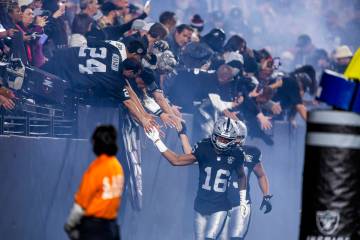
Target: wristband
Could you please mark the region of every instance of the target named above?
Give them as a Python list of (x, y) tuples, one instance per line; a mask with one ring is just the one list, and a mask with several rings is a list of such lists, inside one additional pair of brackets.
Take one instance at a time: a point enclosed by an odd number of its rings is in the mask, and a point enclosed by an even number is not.
[(246, 190), (241, 190), (239, 191), (240, 197), (240, 202), (245, 202), (246, 200)]
[(163, 153), (168, 150), (168, 149), (164, 143), (159, 139), (155, 141), (154, 144), (158, 149), (161, 153)]
[(184, 122), (181, 122), (182, 129), (178, 132), (178, 136), (180, 136), (182, 134), (186, 135), (187, 130), (186, 126)]

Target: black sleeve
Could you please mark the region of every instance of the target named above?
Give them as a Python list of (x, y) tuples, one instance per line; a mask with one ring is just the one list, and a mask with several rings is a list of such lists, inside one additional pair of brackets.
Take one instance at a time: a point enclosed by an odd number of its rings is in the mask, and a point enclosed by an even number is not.
[(202, 152), (202, 145), (203, 147), (202, 141), (197, 142), (195, 145), (194, 145), (192, 149), (192, 153), (195, 157), (197, 160), (198, 162), (201, 158)]
[(122, 37), (124, 33), (130, 30), (132, 25), (135, 20), (140, 19), (144, 19), (148, 16), (147, 15), (146, 13), (142, 13), (139, 17), (133, 19), (127, 23), (117, 26), (115, 26), (107, 27), (103, 29), (106, 34), (107, 38), (107, 40), (118, 40)]
[(245, 153), (243, 149), (238, 148), (236, 154), (236, 168), (237, 168), (241, 167), (244, 163), (245, 157)]
[(261, 161), (262, 155), (260, 149), (259, 149), (256, 147), (249, 147), (249, 149), (247, 150), (245, 150), (247, 154), (250, 154), (252, 158), (252, 162), (255, 164), (260, 163)]
[(121, 88), (112, 88), (109, 93), (111, 96), (117, 99), (122, 102), (123, 102), (130, 99), (129, 93), (125, 86), (125, 85)]
[(298, 83), (294, 80), (292, 81), (286, 81), (285, 85), (286, 84), (287, 85), (286, 87), (288, 88), (287, 91), (289, 95), (289, 100), (290, 104), (296, 106), (294, 105), (301, 104), (303, 103), (300, 93), (300, 89)]
[(152, 93), (156, 91), (157, 90), (161, 90), (156, 83), (157, 82), (154, 82), (150, 83), (150, 84), (146, 86), (147, 91), (150, 93)]
[(259, 114), (260, 113), (260, 109), (255, 100), (256, 99), (251, 97), (245, 96), (244, 97), (244, 101), (242, 105), (243, 111), (253, 115), (255, 116)]

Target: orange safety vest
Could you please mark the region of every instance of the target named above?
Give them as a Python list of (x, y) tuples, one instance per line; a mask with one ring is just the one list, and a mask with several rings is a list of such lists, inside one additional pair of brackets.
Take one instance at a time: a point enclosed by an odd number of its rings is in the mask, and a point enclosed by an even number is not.
[(93, 217), (112, 220), (116, 219), (124, 187), (124, 174), (123, 169), (117, 158), (114, 156), (108, 156), (103, 154), (93, 161), (84, 174), (82, 180), (80, 187), (75, 196), (75, 202), (83, 208), (87, 217)]

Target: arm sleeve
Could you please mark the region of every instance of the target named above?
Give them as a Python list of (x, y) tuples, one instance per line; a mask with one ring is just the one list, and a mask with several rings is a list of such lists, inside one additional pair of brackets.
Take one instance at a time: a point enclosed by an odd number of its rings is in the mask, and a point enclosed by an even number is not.
[(209, 93), (208, 95), (213, 106), (215, 108), (219, 111), (221, 112), (227, 109), (231, 109), (232, 107), (232, 102), (230, 102), (222, 101), (219, 95), (217, 94)]
[(260, 113), (260, 109), (256, 103), (255, 99), (251, 97), (246, 96), (245, 95), (243, 104), (242, 104), (244, 108), (244, 112), (247, 112), (252, 114), (256, 116), (256, 115)]
[(202, 141), (198, 142), (193, 146), (191, 154), (192, 153), (194, 155), (197, 160), (198, 162), (200, 158), (201, 159), (200, 155), (201, 156), (200, 148), (201, 150), (201, 142)]

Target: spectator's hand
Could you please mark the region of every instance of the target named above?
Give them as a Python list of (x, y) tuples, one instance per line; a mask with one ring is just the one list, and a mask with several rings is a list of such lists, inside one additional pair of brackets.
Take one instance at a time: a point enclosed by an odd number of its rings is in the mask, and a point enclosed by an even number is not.
[(0, 105), (2, 105), (6, 110), (10, 110), (14, 108), (15, 107), (15, 103), (10, 99), (4, 96), (0, 95)]
[(283, 80), (280, 78), (278, 78), (275, 83), (274, 83), (269, 86), (273, 89), (275, 89), (280, 88), (283, 84)]
[(32, 37), (30, 34), (27, 34), (23, 33), (23, 40), (26, 42), (31, 41)]
[(16, 97), (14, 93), (10, 90), (4, 87), (1, 87), (0, 90), (0, 95), (1, 95), (7, 98), (12, 99), (16, 99)]
[(223, 112), (225, 116), (230, 118), (231, 119), (236, 120), (234, 121), (239, 121), (239, 117), (238, 119), (237, 115), (239, 113), (238, 111), (234, 112), (231, 112), (227, 110), (224, 110)]
[(149, 16), (151, 9), (151, 5), (149, 1), (147, 1), (144, 6), (144, 10), (143, 8), (144, 13), (148, 15)]
[(170, 114), (166, 113), (163, 112), (160, 116), (160, 118), (163, 122), (166, 128), (167, 127), (174, 128), (176, 125), (176, 121), (175, 123), (174, 119), (172, 119)]
[(262, 130), (268, 130), (272, 128), (272, 125), (270, 119), (271, 121), (271, 117), (268, 117), (264, 115), (264, 114), (260, 112), (257, 116), (257, 118), (260, 124), (260, 126)]
[(141, 121), (141, 123), (145, 131), (151, 131), (152, 128), (156, 128), (156, 129), (160, 130), (160, 126), (158, 124), (155, 120), (154, 117), (149, 114), (146, 114), (144, 118)]
[(180, 111), (182, 108), (178, 106), (174, 105), (172, 105), (172, 110), (175, 115), (176, 116), (181, 119), (182, 119), (182, 115)]
[(280, 114), (282, 111), (282, 109), (280, 103), (275, 103), (271, 108), (272, 113), (276, 115)]
[(55, 13), (51, 16), (56, 19), (62, 16), (63, 14), (64, 16), (65, 10), (65, 5), (63, 5), (59, 6), (59, 9), (55, 12), (53, 12)]
[(9, 28), (11, 29), (7, 29), (6, 32), (6, 36), (9, 37), (13, 37), (16, 32), (18, 32), (18, 30), (17, 29)]
[(35, 21), (35, 25), (42, 27), (42, 28), (45, 27), (48, 22), (47, 20), (47, 16), (37, 16)]

